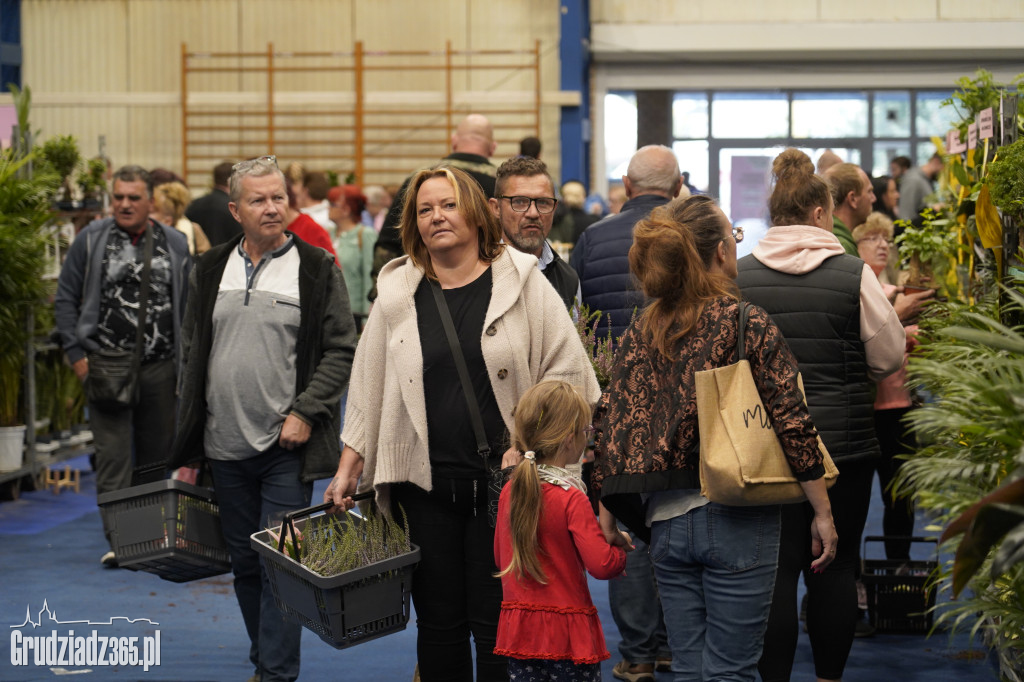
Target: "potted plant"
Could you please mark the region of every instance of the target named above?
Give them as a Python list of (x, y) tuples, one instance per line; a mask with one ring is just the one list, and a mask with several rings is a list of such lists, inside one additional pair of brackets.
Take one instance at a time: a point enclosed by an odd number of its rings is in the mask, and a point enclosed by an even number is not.
[[(28, 308), (44, 300), (51, 291), (52, 283), (43, 279), (47, 261), (47, 247), (49, 236), (46, 228), (52, 217), (51, 205), (60, 178), (43, 167), (31, 173), (32, 162), (36, 160), (36, 154), (28, 150), (24, 138), (10, 148), (0, 151), (0, 388), (0, 423), (5, 441), (12, 450), (7, 451), (7, 458), (0, 468), (18, 468), (21, 464), (21, 446), (25, 429), (20, 397), (26, 347), (32, 334), (27, 327)], [(15, 101), (18, 112), (20, 131), (27, 131), (27, 88), (23, 94), (15, 90)]]
[[(1019, 595), (1024, 594), (1024, 513), (1020, 482), (1024, 475), (1024, 421), (1020, 420), (1024, 391), (1024, 327), (1008, 327), (997, 321), (997, 291), (991, 290), (974, 305), (958, 302), (934, 304), (922, 321), (921, 344), (909, 362), (910, 381), (936, 398), (910, 413), (908, 418), (921, 446), (902, 466), (896, 482), (900, 494), (909, 493), (935, 524), (948, 527), (943, 537), (946, 550), (966, 530), (953, 561), (941, 565), (937, 581), (951, 588), (956, 600), (938, 605), (935, 622), (985, 633), (986, 643), (996, 651), (1007, 680), (1022, 676), (1024, 612)], [(1002, 292), (1017, 311), (1024, 310), (1023, 280)]]
[(960, 248), (957, 231), (953, 226), (953, 221), (947, 217), (941, 217), (929, 208), (922, 211), (923, 221), (919, 228), (906, 221), (899, 221), (904, 228), (902, 234), (896, 237), (895, 241), (898, 246), (901, 260), (908, 271), (908, 277), (905, 283), (907, 289), (916, 290), (955, 288), (957, 274), (955, 270), (956, 255)]
[(1019, 225), (1024, 223), (1024, 136), (1011, 144), (999, 148), (997, 157), (988, 168), (987, 182), (993, 204), (1006, 216), (1010, 217)]
[[(308, 518), (313, 513), (329, 509), (332, 505), (328, 503), (288, 513), (283, 525), (254, 534), (250, 544), (262, 557), (277, 604), (287, 619), (300, 623), (317, 633), (322, 640), (337, 648), (344, 648), (404, 629), (410, 617), (411, 575), (419, 560), (421, 550), (409, 541), (407, 522), (402, 524), (371, 509), (362, 517), (349, 512)], [(352, 496), (357, 500), (372, 497), (372, 493)]]
[(102, 207), (104, 195), (107, 189), (106, 184), (107, 163), (102, 157), (95, 157), (87, 161), (83, 170), (79, 173), (77, 181), (83, 196), (83, 206), (89, 210), (97, 210)]
[(60, 178), (60, 191), (57, 197), (58, 208), (69, 209), (73, 207), (74, 195), (73, 184), (70, 179), (81, 159), (75, 136), (68, 135), (66, 136), (55, 136), (46, 141), (40, 149), (41, 158), (47, 163)]

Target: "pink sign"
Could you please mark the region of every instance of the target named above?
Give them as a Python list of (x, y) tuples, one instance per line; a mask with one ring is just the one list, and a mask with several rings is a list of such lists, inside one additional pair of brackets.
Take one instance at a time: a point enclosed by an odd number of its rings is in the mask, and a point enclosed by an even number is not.
[(977, 121), (980, 139), (988, 139), (994, 137), (994, 127), (993, 108), (990, 107), (980, 112)]
[(11, 146), (12, 127), (17, 125), (17, 117), (15, 108), (12, 106), (0, 106), (0, 148), (5, 148)]
[(973, 123), (968, 125), (968, 136), (967, 149), (974, 149), (977, 147), (978, 137), (978, 127), (977, 123)]
[(960, 139), (958, 129), (951, 129), (947, 134), (947, 153), (952, 154), (958, 154), (966, 151), (967, 147)]

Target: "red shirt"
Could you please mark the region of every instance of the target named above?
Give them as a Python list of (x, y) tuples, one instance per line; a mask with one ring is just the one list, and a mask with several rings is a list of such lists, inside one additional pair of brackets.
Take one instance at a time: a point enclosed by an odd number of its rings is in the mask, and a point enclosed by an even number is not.
[[(610, 546), (603, 537), (587, 496), (575, 488), (566, 489), (542, 482), (542, 502), (538, 529), (539, 555), (547, 584), (541, 584), (526, 575), (521, 580), (513, 572), (502, 577), (503, 598), (494, 653), (520, 659), (571, 660), (576, 664), (596, 663), (609, 658), (602, 627), (590, 595), (584, 570), (600, 580), (618, 576), (625, 567), (625, 552), (620, 548)], [(512, 555), (509, 515), (510, 487), (506, 486), (500, 496), (494, 546), (496, 562), (500, 570), (509, 565)]]
[(334, 256), (335, 264), (338, 265), (337, 256), (329, 235), (325, 229), (313, 220), (310, 216), (300, 213), (298, 217), (289, 224), (286, 229), (302, 240), (312, 245), (325, 249)]

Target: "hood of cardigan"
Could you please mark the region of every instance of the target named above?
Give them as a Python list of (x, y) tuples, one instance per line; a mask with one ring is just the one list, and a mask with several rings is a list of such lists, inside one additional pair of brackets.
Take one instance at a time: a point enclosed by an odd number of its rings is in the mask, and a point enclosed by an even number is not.
[(753, 249), (752, 255), (760, 262), (771, 269), (788, 274), (801, 275), (815, 270), (827, 259), (846, 252), (836, 235), (817, 227), (804, 225), (772, 226)]

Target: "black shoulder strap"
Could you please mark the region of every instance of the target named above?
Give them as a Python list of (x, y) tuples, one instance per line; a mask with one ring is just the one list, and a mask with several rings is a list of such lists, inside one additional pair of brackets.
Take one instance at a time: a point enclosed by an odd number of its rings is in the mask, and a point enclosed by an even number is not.
[(137, 374), (140, 365), (143, 352), (148, 305), (154, 239), (152, 223), (148, 222), (145, 229), (144, 244), (144, 266), (141, 274), (139, 308), (138, 314), (135, 350), (133, 359), (134, 373)]
[(467, 366), (458, 339), (456, 330), (441, 288), (437, 281), (428, 279), (431, 289), (460, 379), (477, 443), (478, 453), (486, 462), (490, 454), (490, 448), (487, 440), (479, 407), (476, 402)]
[(737, 362), (741, 361), (745, 359), (745, 328), (747, 319), (749, 302), (739, 300), (738, 304), (739, 312), (738, 316), (737, 339)]

